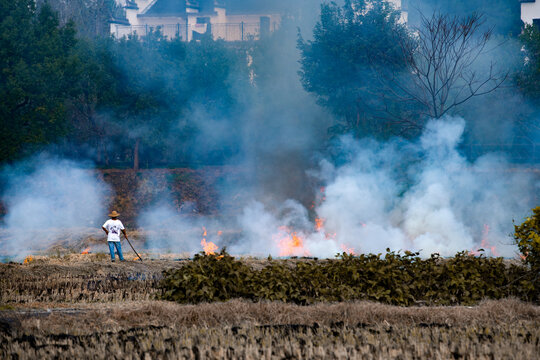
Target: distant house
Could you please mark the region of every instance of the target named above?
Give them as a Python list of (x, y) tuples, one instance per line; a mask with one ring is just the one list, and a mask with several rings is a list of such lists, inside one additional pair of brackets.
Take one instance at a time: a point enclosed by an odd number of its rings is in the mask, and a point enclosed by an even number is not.
[[(256, 0), (117, 0), (125, 12), (111, 21), (111, 34), (118, 38), (131, 34), (145, 35), (152, 31), (159, 31), (168, 38), (178, 37), (187, 41), (196, 40), (204, 36), (211, 36), (215, 39), (223, 39), (227, 41), (243, 41), (252, 39), (257, 40), (279, 27), (282, 17), (291, 10), (291, 2), (284, 0), (270, 0), (266, 1)], [(400, 10), (402, 0), (390, 0)], [(402, 20), (406, 22), (406, 12), (402, 12)], [(319, 6), (315, 2), (313, 6)]]
[(221, 38), (228, 41), (239, 41), (251, 39), (259, 39), (277, 28), (280, 24), (283, 11), (276, 6), (271, 6), (272, 1), (266, 2), (243, 0), (154, 0), (122, 0), (125, 11), (125, 18), (114, 19), (111, 23), (111, 33), (116, 37), (122, 37), (129, 34), (137, 34), (143, 36), (152, 31), (158, 30), (168, 38), (180, 37), (186, 41), (195, 40), (205, 35), (210, 35), (215, 39)]
[(520, 0), (521, 4), (521, 20), (526, 24), (532, 24), (540, 26), (540, 1), (530, 0)]
[(404, 24), (408, 22), (408, 10), (409, 4), (411, 0), (387, 0), (394, 5), (395, 9), (399, 10), (401, 13), (401, 20)]

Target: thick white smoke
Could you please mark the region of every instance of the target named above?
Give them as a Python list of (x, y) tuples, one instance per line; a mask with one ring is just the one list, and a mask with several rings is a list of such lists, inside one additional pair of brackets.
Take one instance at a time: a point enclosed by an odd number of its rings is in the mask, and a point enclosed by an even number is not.
[[(421, 251), (425, 254), (437, 252), (443, 255), (452, 255), (459, 251), (495, 246), (495, 250), (486, 254), (512, 256), (514, 249), (511, 245), (512, 219), (521, 219), (530, 208), (536, 186), (532, 177), (525, 173), (511, 170), (501, 154), (488, 154), (471, 163), (459, 153), (458, 146), (465, 127), (465, 120), (457, 118), (430, 121), (418, 143), (397, 146), (395, 142), (387, 144), (364, 142), (353, 144), (347, 139), (345, 147), (352, 148), (352, 160), (343, 166), (322, 171), (322, 176), (329, 178), (325, 200), (315, 209), (319, 216), (326, 219), (326, 231), (335, 232), (337, 242), (342, 243), (358, 252), (381, 252), (386, 248)], [(395, 169), (401, 169), (402, 174)]]
[(109, 193), (109, 188), (105, 183), (98, 179), (93, 169), (85, 165), (68, 160), (54, 158), (47, 156), (40, 156), (13, 167), (5, 168), (2, 172), (5, 188), (2, 197), (2, 201), (6, 208), (6, 214), (1, 228), (2, 236), (0, 243), (0, 253), (5, 254), (11, 257), (19, 258), (36, 251), (45, 249), (60, 238), (76, 238), (83, 228), (90, 228), (99, 229), (102, 221), (106, 218), (108, 204), (104, 201)]
[[(421, 138), (414, 143), (398, 139), (384, 143), (368, 139), (358, 140), (345, 136), (340, 142), (341, 164), (335, 165), (327, 160), (322, 160), (318, 170), (311, 172), (324, 186), (312, 210), (318, 220), (313, 220), (309, 210), (295, 200), (289, 200), (278, 206), (254, 200), (245, 206), (234, 222), (212, 225), (226, 229), (238, 229), (238, 236), (226, 242), (216, 241), (218, 246), (228, 245), (230, 253), (263, 256), (300, 256), (333, 257), (339, 252), (378, 253), (386, 249), (419, 251), (426, 256), (432, 253), (450, 256), (459, 251), (484, 248), (486, 255), (513, 257), (516, 249), (512, 244), (513, 219), (520, 221), (532, 206), (539, 183), (532, 174), (511, 168), (502, 154), (487, 154), (473, 161), (468, 160), (457, 150), (466, 124), (461, 117), (429, 121)], [(161, 206), (145, 214), (146, 226), (155, 228), (160, 221), (174, 232), (184, 232), (184, 239), (189, 239), (189, 245), (170, 240), (166, 245), (176, 250), (189, 251), (200, 251), (199, 240), (202, 235), (189, 236), (190, 230), (210, 220), (203, 218), (194, 222), (182, 217), (174, 218), (173, 211)], [(162, 239), (174, 239), (166, 230)]]
[(182, 213), (178, 213), (169, 204), (169, 199), (165, 199), (141, 212), (138, 218), (138, 225), (144, 229), (146, 233), (146, 242), (145, 247), (161, 253), (169, 251), (195, 253), (201, 251), (201, 241), (204, 237), (204, 229), (210, 225), (208, 220), (203, 218), (195, 218), (189, 214), (192, 204), (184, 204)]
[(325, 183), (324, 196), (314, 210), (324, 224), (323, 228), (315, 232), (308, 224), (307, 210), (291, 201), (286, 217), (267, 210), (260, 204), (251, 205), (245, 210), (240, 222), (244, 229), (245, 238), (234, 250), (250, 253), (266, 251), (279, 256), (279, 248), (273, 236), (280, 225), (295, 227), (304, 238), (304, 253), (322, 257), (331, 257), (344, 250), (352, 250), (356, 253), (384, 252), (386, 248), (419, 251), (426, 255), (437, 252), (448, 257), (459, 251), (485, 248), (487, 255), (513, 256), (515, 249), (511, 244), (512, 219), (520, 220), (534, 204), (532, 202), (539, 183), (530, 174), (513, 170), (506, 162), (503, 154), (489, 154), (470, 162), (457, 150), (465, 127), (465, 120), (457, 118), (430, 121), (418, 143), (409, 143), (399, 140), (383, 143), (367, 140), (358, 141), (348, 137), (342, 138), (341, 145), (348, 158), (345, 164), (336, 167), (324, 159), (316, 175)]

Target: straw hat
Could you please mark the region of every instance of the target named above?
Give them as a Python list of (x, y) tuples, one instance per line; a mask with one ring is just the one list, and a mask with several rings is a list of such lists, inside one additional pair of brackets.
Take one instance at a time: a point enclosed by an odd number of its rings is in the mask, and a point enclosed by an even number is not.
[(119, 213), (113, 210), (110, 214), (107, 215), (112, 218), (117, 217), (120, 215)]

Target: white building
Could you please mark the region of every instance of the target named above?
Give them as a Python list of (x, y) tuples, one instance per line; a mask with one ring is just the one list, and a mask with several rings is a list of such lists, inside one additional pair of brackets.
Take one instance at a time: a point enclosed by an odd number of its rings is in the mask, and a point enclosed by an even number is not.
[[(229, 41), (241, 41), (253, 39), (259, 39), (279, 27), (282, 15), (286, 12), (284, 8), (272, 0), (265, 1), (251, 0), (117, 0), (125, 10), (125, 18), (115, 19), (111, 22), (111, 34), (118, 38), (131, 34), (145, 35), (152, 31), (158, 30), (168, 38), (180, 37), (188, 41), (198, 38), (204, 34), (211, 34), (214, 39), (220, 38)], [(402, 0), (389, 0), (395, 5), (397, 9), (401, 9)], [(404, 10), (401, 17), (403, 21), (407, 21), (407, 14)], [(314, 2), (314, 6), (319, 6), (318, 2)]]
[(388, 0), (388, 2), (394, 5), (395, 9), (399, 10), (401, 13), (401, 20), (404, 24), (408, 22), (408, 5), (410, 1), (411, 0)]
[(258, 39), (278, 27), (281, 20), (281, 13), (279, 9), (268, 6), (245, 6), (245, 1), (233, 0), (227, 1), (227, 7), (223, 0), (123, 0), (125, 12), (125, 19), (116, 19), (111, 24), (111, 32), (114, 36), (119, 37), (135, 33), (143, 36), (158, 29), (167, 37), (171, 38), (179, 36), (183, 39), (188, 41), (196, 39), (204, 34), (211, 34), (214, 39), (222, 38), (228, 41), (239, 41), (251, 39)]
[(520, 0), (521, 4), (521, 20), (526, 24), (531, 24), (540, 25), (540, 1), (530, 0)]

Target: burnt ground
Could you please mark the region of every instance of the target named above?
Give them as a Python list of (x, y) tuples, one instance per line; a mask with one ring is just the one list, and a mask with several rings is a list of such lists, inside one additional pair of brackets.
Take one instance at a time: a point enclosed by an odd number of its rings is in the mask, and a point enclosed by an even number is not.
[[(187, 260), (161, 259), (110, 264), (106, 254), (92, 254), (57, 257), (37, 257), (28, 264), (0, 264), (0, 358), (35, 359), (63, 358), (125, 359), (187, 358), (212, 359), (285, 359), (345, 359), (349, 358), (388, 359), (460, 358), (467, 359), (536, 359), (540, 349), (540, 307), (513, 299), (483, 302), (476, 306), (430, 307), (399, 307), (367, 302), (324, 303), (302, 306), (277, 302), (253, 302), (238, 300), (221, 303), (184, 305), (156, 300), (159, 290), (157, 286), (163, 270), (183, 266)], [(266, 260), (246, 259), (254, 267), (264, 266)]]

